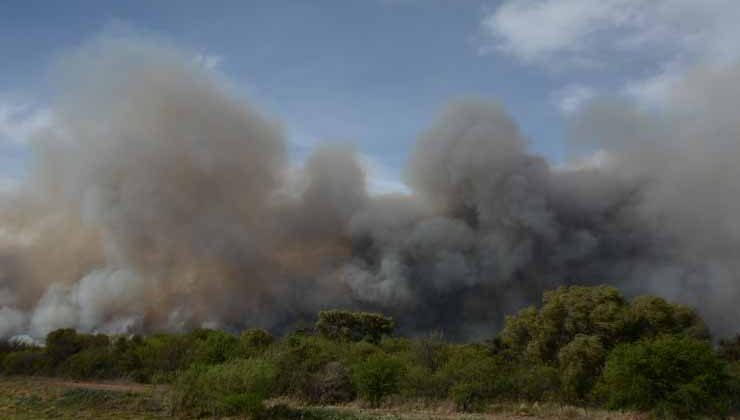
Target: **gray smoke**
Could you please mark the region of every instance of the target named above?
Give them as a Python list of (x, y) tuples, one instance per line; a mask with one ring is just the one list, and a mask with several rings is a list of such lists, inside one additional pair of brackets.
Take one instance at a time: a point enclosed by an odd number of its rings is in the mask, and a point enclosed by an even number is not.
[(339, 307), (385, 311), (397, 318), (404, 333), (440, 330), (459, 338), (490, 336), (499, 328), (504, 316), (538, 299), (542, 291), (564, 284), (615, 284), (628, 294), (653, 293), (696, 306), (718, 334), (731, 334), (740, 315), (740, 191), (740, 124), (735, 114), (740, 93), (740, 67), (697, 70), (674, 88), (669, 108), (649, 111), (627, 101), (603, 99), (589, 105), (572, 120), (568, 135), (573, 151), (598, 152), (599, 164), (555, 167), (527, 149), (527, 141), (501, 105), (471, 99), (453, 103), (417, 140), (405, 175), (412, 194), (371, 195), (367, 191), (364, 169), (351, 149), (337, 145), (320, 147), (297, 169), (289, 163), (281, 126), (232, 95), (226, 82), (181, 50), (139, 39), (106, 37), (66, 55), (54, 72), (58, 88), (51, 127), (35, 135), (35, 167), (21, 191), (3, 198), (0, 208), (0, 337), (27, 334), (40, 338), (54, 328), (73, 327), (85, 331), (121, 332), (187, 329), (202, 326), (236, 329), (254, 325), (280, 330), (325, 308)]

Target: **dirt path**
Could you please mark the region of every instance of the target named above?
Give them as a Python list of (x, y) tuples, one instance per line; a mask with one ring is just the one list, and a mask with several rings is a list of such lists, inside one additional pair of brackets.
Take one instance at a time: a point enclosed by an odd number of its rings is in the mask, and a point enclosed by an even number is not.
[(44, 379), (39, 381), (51, 386), (59, 386), (71, 388), (78, 388), (100, 390), (143, 393), (149, 391), (154, 388), (150, 385), (125, 382), (100, 382), (78, 381), (71, 381), (52, 379)]

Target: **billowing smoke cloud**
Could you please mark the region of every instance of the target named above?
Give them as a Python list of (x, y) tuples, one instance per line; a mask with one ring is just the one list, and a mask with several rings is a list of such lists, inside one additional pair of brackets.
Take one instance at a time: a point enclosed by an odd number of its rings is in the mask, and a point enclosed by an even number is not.
[(597, 101), (575, 116), (568, 134), (574, 150), (598, 152), (600, 164), (555, 167), (530, 151), (516, 124), (499, 104), (471, 100), (454, 103), (418, 139), (407, 169), (408, 195), (369, 195), (363, 169), (351, 149), (340, 146), (321, 146), (297, 171), (286, 156), (286, 141), (279, 125), (233, 96), (219, 76), (175, 48), (131, 38), (103, 38), (65, 56), (55, 73), (59, 92), (53, 106), (53, 124), (34, 138), (35, 166), (23, 189), (2, 199), (0, 210), (0, 337), (27, 334), (39, 338), (56, 327), (74, 327), (84, 331), (123, 332), (185, 329), (202, 326), (236, 329), (254, 325), (280, 330), (327, 307), (380, 310), (394, 315), (406, 333), (442, 330), (456, 338), (493, 335), (505, 315), (539, 298), (542, 291), (563, 284), (613, 283), (629, 294), (654, 293), (697, 306), (718, 334), (730, 333), (740, 316), (740, 191), (740, 124), (735, 114), (740, 93), (740, 68), (698, 70), (675, 88), (672, 108), (654, 112), (620, 101)]

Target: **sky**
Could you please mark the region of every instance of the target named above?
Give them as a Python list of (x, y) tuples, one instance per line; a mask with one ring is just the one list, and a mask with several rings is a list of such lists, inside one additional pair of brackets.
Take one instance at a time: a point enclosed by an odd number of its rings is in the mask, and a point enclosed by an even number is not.
[(491, 1), (465, 0), (171, 1), (69, 1), (64, 2), (0, 0), (0, 190), (14, 188), (27, 172), (32, 159), (30, 137), (52, 119), (49, 72), (60, 55), (110, 30), (124, 30), (172, 44), (193, 53), (193, 58), (228, 79), (234, 92), (282, 123), (289, 138), (291, 154), (298, 162), (319, 143), (351, 143), (365, 162), (373, 192), (404, 191), (402, 170), (416, 138), (450, 101), (471, 96), (500, 101), (519, 124), (532, 150), (545, 156), (553, 165), (564, 165), (572, 156), (565, 138), (569, 121), (586, 102), (602, 96), (619, 97), (659, 110), (671, 85), (699, 64), (719, 67), (737, 61), (740, 55), (740, 2), (733, 0), (515, 0)]

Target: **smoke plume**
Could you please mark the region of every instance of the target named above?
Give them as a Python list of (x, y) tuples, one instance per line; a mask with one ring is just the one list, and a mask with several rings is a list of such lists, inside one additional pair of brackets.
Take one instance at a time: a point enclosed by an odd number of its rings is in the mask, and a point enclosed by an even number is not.
[(28, 334), (38, 338), (58, 327), (114, 333), (180, 330), (202, 326), (236, 330), (250, 325), (282, 330), (322, 309), (336, 307), (383, 311), (396, 317), (404, 333), (440, 330), (459, 338), (490, 336), (500, 327), (504, 316), (538, 299), (542, 291), (563, 284), (613, 284), (629, 295), (653, 293), (697, 307), (717, 334), (732, 333), (740, 313), (740, 127), (736, 114), (740, 95), (740, 67), (696, 70), (673, 89), (669, 108), (651, 111), (618, 99), (598, 99), (573, 118), (567, 135), (573, 150), (598, 153), (600, 163), (554, 167), (530, 150), (517, 125), (500, 104), (475, 100), (455, 101), (418, 137), (405, 174), (411, 194), (372, 195), (367, 192), (364, 169), (352, 150), (341, 146), (321, 146), (298, 170), (290, 163), (281, 126), (233, 95), (224, 81), (181, 50), (138, 39), (104, 37), (66, 55), (54, 70), (57, 93), (53, 106), (53, 124), (34, 138), (34, 168), (19, 191), (3, 196), (0, 207), (0, 337)]

